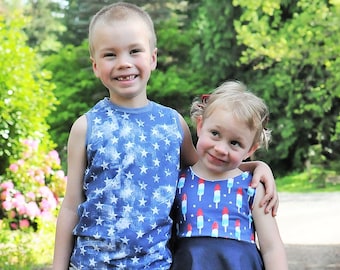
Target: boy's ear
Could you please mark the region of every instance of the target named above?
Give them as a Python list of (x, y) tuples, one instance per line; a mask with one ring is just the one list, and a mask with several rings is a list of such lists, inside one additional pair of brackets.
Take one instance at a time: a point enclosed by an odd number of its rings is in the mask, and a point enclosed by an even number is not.
[(91, 55), (90, 59), (92, 63), (92, 68), (94, 73), (97, 78), (99, 77), (99, 73), (98, 72), (96, 63), (93, 57)]
[(154, 70), (156, 69), (157, 65), (157, 56), (158, 50), (159, 49), (155, 48), (152, 53), (151, 58), (151, 69)]

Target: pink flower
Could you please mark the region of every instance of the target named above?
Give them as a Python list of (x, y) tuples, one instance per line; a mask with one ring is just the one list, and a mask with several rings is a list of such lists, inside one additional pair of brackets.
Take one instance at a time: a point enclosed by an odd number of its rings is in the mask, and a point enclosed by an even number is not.
[(20, 192), (17, 192), (13, 197), (13, 204), (15, 208), (19, 208), (26, 203), (25, 198)]
[(17, 172), (19, 167), (18, 164), (14, 163), (9, 166), (9, 170), (13, 172)]
[(18, 229), (18, 225), (16, 223), (12, 222), (10, 224), (11, 229), (15, 230)]
[(12, 209), (13, 208), (13, 204), (9, 201), (3, 201), (2, 204), (2, 208), (6, 211), (8, 211)]
[(65, 179), (65, 174), (63, 170), (57, 170), (55, 173), (56, 177), (59, 179)]
[(37, 198), (36, 197), (34, 192), (28, 192), (26, 195), (26, 196), (29, 200), (33, 201)]
[(0, 186), (1, 188), (6, 190), (7, 189), (12, 189), (14, 188), (14, 184), (10, 181), (7, 181), (0, 184)]
[(55, 150), (50, 151), (48, 154), (48, 158), (49, 156), (56, 165), (60, 165), (60, 160), (58, 152)]
[(30, 222), (26, 219), (21, 220), (19, 221), (19, 225), (20, 229), (24, 229), (29, 227), (30, 226)]
[(26, 210), (26, 214), (32, 219), (39, 216), (40, 214), (40, 210), (37, 204), (35, 203), (37, 202), (29, 202), (27, 205)]

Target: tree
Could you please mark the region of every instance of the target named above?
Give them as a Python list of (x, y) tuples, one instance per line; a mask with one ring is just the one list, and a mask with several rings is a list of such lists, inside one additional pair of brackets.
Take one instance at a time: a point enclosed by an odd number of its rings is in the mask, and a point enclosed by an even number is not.
[(27, 18), (29, 18), (29, 23), (25, 25), (24, 29), (28, 37), (27, 45), (38, 50), (40, 54), (48, 54), (52, 52), (56, 52), (62, 47), (62, 43), (58, 40), (60, 35), (66, 30), (65, 26), (62, 23), (62, 17), (64, 16), (62, 6), (60, 5), (60, 1), (52, 0), (25, 0), (25, 4), (23, 5), (24, 15)]
[[(307, 0), (291, 1), (268, 0), (263, 2), (250, 0), (246, 1), (232, 1), (242, 8), (242, 15), (235, 23), (238, 41), (244, 48), (239, 64), (249, 71), (245, 77), (251, 84), (266, 100), (271, 110), (271, 125), (274, 137), (273, 146), (267, 158), (274, 166), (284, 172), (288, 169), (303, 169), (306, 161), (310, 160), (313, 154), (326, 167), (330, 165), (330, 160), (339, 158), (340, 145), (339, 134), (340, 102), (340, 62), (339, 58), (340, 48), (338, 44), (340, 19), (340, 1), (316, 1), (312, 2)], [(315, 153), (315, 148), (320, 151)]]
[(15, 10), (10, 12), (5, 10), (0, 16), (0, 124), (0, 174), (2, 174), (8, 166), (11, 159), (16, 159), (20, 149), (20, 140), (28, 138), (39, 140), (46, 149), (53, 145), (48, 134), (48, 127), (46, 119), (56, 102), (53, 92), (54, 85), (49, 82), (50, 77), (50, 73), (45, 70), (40, 69), (39, 63), (36, 60), (37, 56), (33, 49), (29, 48), (26, 44), (27, 38), (23, 30), (24, 26), (26, 22), (21, 13)]

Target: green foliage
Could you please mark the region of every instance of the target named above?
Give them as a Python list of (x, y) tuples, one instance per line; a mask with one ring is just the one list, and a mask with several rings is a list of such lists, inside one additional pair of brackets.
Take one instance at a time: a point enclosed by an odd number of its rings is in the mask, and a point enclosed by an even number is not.
[(45, 68), (51, 71), (54, 74), (52, 79), (56, 87), (54, 91), (59, 103), (55, 110), (47, 120), (51, 127), (50, 134), (54, 141), (57, 145), (57, 149), (64, 161), (68, 134), (73, 122), (84, 113), (100, 99), (107, 94), (107, 90), (94, 75), (91, 67), (91, 63), (89, 57), (88, 46), (85, 41), (81, 46), (76, 47), (72, 45), (67, 45), (57, 53), (45, 58)]
[(266, 101), (271, 111), (270, 127), (273, 131), (273, 142), (268, 155), (264, 157), (272, 166), (284, 173), (288, 169), (303, 169), (306, 163), (310, 158), (309, 154), (312, 145), (321, 145), (319, 163), (327, 167), (331, 166), (331, 161), (339, 158), (340, 143), (338, 130), (340, 109), (339, 60), (340, 47), (338, 45), (338, 25), (340, 25), (340, 2), (316, 1), (312, 3), (306, 0), (294, 1), (284, 1), (274, 0), (261, 2), (257, 1), (239, 1), (233, 0), (233, 4), (242, 7), (242, 15), (234, 23), (237, 34), (238, 43), (244, 47), (239, 63), (239, 67), (250, 70), (244, 77), (248, 84), (258, 92)]
[(49, 82), (50, 77), (50, 73), (42, 69), (36, 60), (37, 56), (33, 49), (27, 47), (26, 42), (27, 38), (22, 29), (26, 22), (20, 13), (14, 12), (10, 16), (4, 17), (0, 15), (0, 109), (0, 174), (4, 172), (5, 168), (9, 165), (10, 157), (16, 159), (20, 150), (18, 144), (21, 138), (33, 137), (41, 140), (46, 149), (53, 146), (48, 134), (48, 126), (46, 123), (46, 119), (56, 102), (53, 92), (54, 85)]
[(237, 14), (230, 1), (202, 0), (199, 5), (195, 6), (197, 8), (192, 23), (192, 28), (195, 33), (195, 37), (192, 42), (192, 49), (189, 51), (192, 58), (192, 68), (193, 72), (198, 72), (202, 78), (202, 83), (213, 87), (219, 84), (226, 79), (231, 79), (237, 77), (237, 69), (235, 69), (235, 64), (239, 56), (240, 49), (236, 44), (235, 31), (233, 25), (233, 18)]
[(0, 269), (5, 270), (14, 270), (12, 269), (21, 270), (44, 269), (46, 266), (51, 265), (53, 255), (55, 228), (55, 221), (51, 222), (41, 221), (38, 222), (38, 232), (28, 231), (14, 231), (8, 230), (0, 220)]

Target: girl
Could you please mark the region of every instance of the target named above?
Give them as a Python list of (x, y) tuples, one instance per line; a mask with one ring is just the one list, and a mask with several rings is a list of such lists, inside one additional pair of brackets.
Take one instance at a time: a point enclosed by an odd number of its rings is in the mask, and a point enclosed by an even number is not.
[[(287, 270), (288, 266), (284, 246), (280, 237), (275, 218), (271, 215), (267, 215), (259, 207), (259, 201), (264, 195), (264, 186), (260, 183), (256, 190), (250, 186), (252, 175), (247, 171), (242, 171), (239, 167), (242, 161), (250, 157), (261, 146), (267, 147), (270, 136), (270, 131), (266, 129), (268, 118), (268, 109), (262, 100), (247, 90), (244, 84), (232, 81), (224, 83), (209, 96), (205, 95), (202, 102), (193, 102), (191, 114), (197, 125), (197, 133), (198, 137), (197, 150), (199, 157), (199, 161), (181, 172), (179, 178), (174, 206), (174, 221), (177, 231), (177, 239), (175, 243), (173, 269), (187, 270), (192, 269), (197, 270), (216, 269), (249, 270), (264, 269)], [(255, 227), (260, 250), (257, 247), (255, 237)]]

